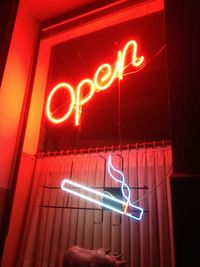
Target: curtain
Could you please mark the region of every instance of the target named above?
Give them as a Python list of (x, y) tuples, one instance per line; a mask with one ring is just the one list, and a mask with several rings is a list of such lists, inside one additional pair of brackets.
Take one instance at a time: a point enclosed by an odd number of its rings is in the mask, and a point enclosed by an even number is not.
[[(172, 172), (172, 157), (171, 146), (159, 146), (113, 151), (82, 154), (56, 155), (37, 158), (37, 162), (32, 184), (32, 188), (26, 222), (20, 244), (17, 262), (17, 267), (54, 267), (61, 266), (60, 261), (64, 250), (74, 244), (88, 249), (105, 248), (110, 248), (112, 253), (123, 254), (123, 259), (128, 261), (128, 267), (168, 267), (173, 266), (173, 255), (170, 200), (169, 187), (169, 177)], [(138, 221), (108, 210), (101, 210), (99, 206), (59, 189), (64, 178), (92, 187), (116, 187), (116, 182), (108, 175), (107, 164), (109, 155), (111, 155), (113, 166), (123, 172), (126, 182), (131, 189), (131, 202), (145, 209), (142, 220)]]

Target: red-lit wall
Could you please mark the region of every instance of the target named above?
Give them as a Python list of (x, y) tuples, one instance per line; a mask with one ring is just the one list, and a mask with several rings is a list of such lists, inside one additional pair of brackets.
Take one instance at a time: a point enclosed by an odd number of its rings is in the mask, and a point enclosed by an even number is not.
[(0, 145), (1, 149), (0, 168), (0, 188), (8, 188), (10, 173), (14, 157), (15, 150), (20, 119), (25, 92), (29, 82), (30, 77), (31, 65), (33, 59), (33, 55), (37, 33), (37, 24), (24, 7), (20, 5), (15, 25), (12, 39), (8, 57), (4, 74), (0, 91)]
[[(38, 30), (38, 24), (30, 14), (26, 8), (26, 7), (20, 4), (14, 28), (3, 78), (0, 90), (0, 140), (0, 193), (0, 222), (4, 221), (3, 212), (5, 209), (5, 201), (7, 193), (10, 188), (11, 179), (13, 174), (13, 170), (18, 142), (20, 138), (19, 134), (20, 120), (24, 102), (26, 91), (29, 85), (31, 69), (32, 65)], [(15, 251), (14, 247), (17, 241), (17, 231), (18, 227), (22, 222), (23, 205), (25, 205), (28, 195), (28, 189), (30, 185), (32, 171), (34, 164), (34, 159), (28, 155), (28, 157), (22, 156), (21, 161), (21, 167), (18, 180), (17, 197), (14, 206), (14, 211), (12, 214), (11, 226), (9, 230), (13, 233), (7, 236), (12, 238), (11, 242), (7, 239), (6, 243), (9, 253), (4, 253), (4, 260), (2, 266), (7, 267), (14, 267), (12, 260)]]
[(27, 154), (23, 152), (21, 159), (19, 172), (17, 186), (15, 194), (15, 200), (13, 204), (10, 225), (5, 245), (2, 266), (5, 267), (11, 267), (15, 266), (15, 261), (18, 250), (19, 243), (24, 229), (24, 225), (25, 221), (27, 208), (28, 204), (28, 200), (30, 195), (32, 182), (32, 176), (34, 169), (34, 157)]

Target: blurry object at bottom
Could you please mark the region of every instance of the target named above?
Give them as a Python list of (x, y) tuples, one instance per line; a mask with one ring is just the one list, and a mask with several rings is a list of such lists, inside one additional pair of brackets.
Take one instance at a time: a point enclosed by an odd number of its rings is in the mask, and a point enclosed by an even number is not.
[(91, 250), (76, 246), (73, 246), (65, 251), (63, 258), (63, 267), (115, 267), (121, 267), (127, 265), (128, 262), (119, 260), (117, 259), (122, 255), (116, 256), (112, 255), (109, 251), (102, 248), (94, 250)]

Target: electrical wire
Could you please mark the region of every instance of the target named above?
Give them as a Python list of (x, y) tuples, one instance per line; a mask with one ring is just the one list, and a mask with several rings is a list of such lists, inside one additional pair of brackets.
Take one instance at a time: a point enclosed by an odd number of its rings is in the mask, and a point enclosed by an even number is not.
[[(129, 72), (122, 75), (124, 76), (131, 75), (129, 74), (134, 74), (140, 71), (145, 67), (155, 58), (166, 48), (166, 44), (165, 44), (153, 55), (155, 56), (153, 56), (146, 62), (140, 67), (142, 68), (137, 69), (139, 70)], [(125, 69), (132, 64), (130, 63), (126, 65), (124, 69)]]
[[(155, 58), (166, 48), (166, 44), (164, 44), (153, 56), (138, 69), (135, 71), (133, 71), (123, 74), (123, 76), (126, 76), (140, 72), (140, 71), (145, 67)], [(56, 113), (57, 111), (69, 102), (69, 100), (65, 100), (67, 101), (63, 102), (63, 104), (61, 104), (58, 108), (51, 112), (52, 115)], [(123, 68), (126, 69), (133, 63), (130, 63), (128, 64)], [(119, 85), (120, 87), (120, 84)]]
[(119, 144), (120, 146), (122, 141), (121, 130), (121, 90), (120, 79), (118, 79), (118, 134), (119, 140)]
[(132, 203), (134, 205), (139, 202), (147, 198), (148, 196), (149, 198), (149, 195), (156, 191), (158, 187), (160, 187), (167, 179), (167, 178), (171, 172), (172, 170), (172, 166), (173, 168), (172, 164), (171, 164), (164, 178), (148, 192), (145, 194), (143, 196)]

